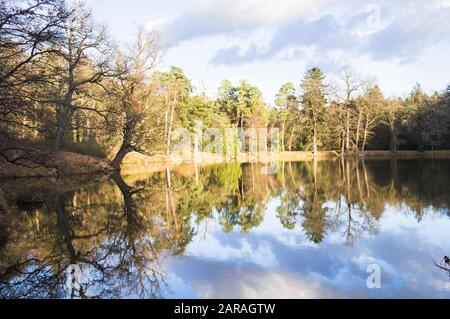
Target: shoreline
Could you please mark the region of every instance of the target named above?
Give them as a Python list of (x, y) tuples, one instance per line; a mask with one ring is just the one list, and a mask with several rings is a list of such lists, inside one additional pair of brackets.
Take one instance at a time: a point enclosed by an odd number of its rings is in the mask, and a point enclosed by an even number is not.
[[(217, 155), (206, 153), (197, 156), (197, 161), (178, 158), (174, 156), (165, 155), (147, 156), (136, 153), (132, 153), (128, 154), (121, 166), (121, 173), (124, 175), (132, 175), (150, 173), (164, 171), (167, 167), (176, 168), (181, 171), (197, 166), (199, 167), (216, 164), (235, 163), (267, 163), (276, 161), (295, 162), (306, 162), (316, 159), (320, 161), (325, 160), (336, 160), (343, 157), (336, 151), (323, 151), (319, 152), (315, 155), (311, 152), (290, 151), (278, 153), (269, 153), (257, 156), (251, 156), (248, 154), (241, 154), (235, 159), (231, 161), (227, 161), (222, 155)], [(416, 151), (398, 151), (395, 153), (388, 151), (368, 151), (356, 153), (348, 153), (343, 156), (347, 159), (383, 160), (396, 159), (419, 159), (423, 158), (428, 159), (450, 159), (450, 150), (443, 150), (441, 151), (426, 151), (422, 152)]]
[[(178, 167), (180, 171), (193, 166), (202, 166), (214, 164), (235, 163), (265, 163), (277, 161), (296, 162), (316, 160), (336, 160), (343, 157), (336, 151), (321, 151), (315, 155), (310, 152), (289, 151), (277, 153), (263, 153), (255, 155), (247, 154), (239, 154), (234, 160), (227, 160), (223, 155), (207, 153), (197, 153), (195, 162), (193, 157), (189, 158), (182, 158), (172, 155), (157, 155), (149, 157), (138, 153), (128, 153), (121, 166), (121, 174), (130, 175), (155, 172), (163, 170), (167, 167)], [(39, 178), (49, 178), (58, 179), (66, 177), (87, 175), (94, 176), (103, 175), (112, 173), (115, 169), (105, 160), (89, 156), (66, 152), (59, 152), (51, 156), (49, 162), (53, 168), (47, 168), (41, 167), (37, 169), (27, 168), (0, 160), (0, 179)], [(394, 153), (387, 151), (368, 151), (344, 154), (345, 159), (364, 159), (369, 160), (384, 159), (418, 159), (423, 158), (450, 159), (450, 150), (428, 151), (401, 151)]]
[[(235, 158), (231, 160), (220, 154), (204, 153), (197, 154), (195, 158), (192, 156), (179, 157), (175, 155), (162, 155), (148, 156), (137, 153), (129, 153), (121, 165), (135, 165), (149, 163), (172, 163), (176, 164), (180, 163), (203, 163), (248, 162), (260, 162), (282, 160), (303, 161), (301, 160), (324, 159), (333, 159), (343, 157), (338, 151), (320, 151), (315, 154), (311, 152), (293, 151), (287, 151), (278, 153), (269, 152), (255, 155), (241, 153)], [(441, 158), (450, 158), (450, 150), (426, 151), (416, 151), (402, 150), (397, 152), (385, 151), (373, 151), (355, 152), (343, 154), (344, 158), (394, 158), (398, 157), (403, 158), (422, 158), (426, 157)]]

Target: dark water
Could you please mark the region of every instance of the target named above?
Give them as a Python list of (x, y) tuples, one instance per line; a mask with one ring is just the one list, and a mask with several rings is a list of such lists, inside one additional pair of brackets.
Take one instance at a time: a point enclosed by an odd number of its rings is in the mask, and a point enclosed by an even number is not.
[[(327, 161), (315, 163), (280, 163), (273, 174), (265, 174), (264, 164), (230, 164), (204, 167), (182, 166), (144, 176), (115, 177), (102, 182), (66, 181), (54, 184), (40, 180), (0, 181), (9, 205), (8, 210), (0, 214), (0, 298), (65, 298), (76, 297), (129, 298), (231, 298), (429, 297), (450, 298), (450, 278), (442, 258), (450, 253), (450, 160), (364, 161)], [(379, 273), (379, 285), (368, 285), (368, 277)], [(372, 276), (369, 283), (377, 283)]]

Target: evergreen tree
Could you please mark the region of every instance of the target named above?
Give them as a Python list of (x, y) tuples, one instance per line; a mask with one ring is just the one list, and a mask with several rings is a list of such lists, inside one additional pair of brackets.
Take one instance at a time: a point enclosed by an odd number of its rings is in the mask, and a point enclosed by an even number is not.
[(303, 91), (301, 98), (303, 114), (306, 120), (305, 122), (312, 135), (312, 150), (315, 155), (318, 150), (319, 137), (322, 126), (324, 123), (326, 110), (325, 87), (324, 80), (325, 78), (322, 72), (319, 68), (314, 67), (306, 72), (305, 76), (301, 83), (301, 87)]

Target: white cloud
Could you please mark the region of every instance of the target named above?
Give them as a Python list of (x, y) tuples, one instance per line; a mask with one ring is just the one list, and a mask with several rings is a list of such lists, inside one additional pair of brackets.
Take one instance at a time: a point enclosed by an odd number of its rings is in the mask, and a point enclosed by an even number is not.
[(444, 89), (448, 82), (450, 46), (450, 0), (376, 0), (363, 2), (355, 0), (345, 1), (328, 0), (320, 1), (297, 0), (168, 0), (161, 2), (142, 0), (131, 0), (127, 2), (104, 0), (93, 0), (94, 15), (101, 21), (108, 23), (112, 34), (124, 42), (130, 41), (137, 24), (163, 31), (162, 38), (167, 47), (163, 68), (173, 65), (181, 66), (198, 87), (206, 86), (209, 94), (213, 97), (220, 82), (226, 78), (236, 82), (244, 78), (261, 88), (266, 99), (270, 103), (281, 84), (288, 81), (298, 83), (306, 68), (313, 65), (321, 67), (329, 75), (349, 64), (363, 76), (377, 76), (380, 86), (390, 94), (404, 94), (418, 81), (427, 91)]
[(233, 33), (242, 35), (243, 32), (250, 32), (257, 28), (264, 27), (273, 27), (283, 25), (298, 19), (310, 19), (319, 13), (324, 14), (331, 11), (337, 1), (333, 0), (310, 1), (304, 0), (288, 0), (282, 1), (268, 0), (193, 0), (193, 4), (189, 9), (182, 13), (167, 26), (164, 31), (167, 46), (173, 46), (187, 40), (191, 40), (200, 37), (222, 34), (229, 34)]
[(148, 21), (145, 23), (145, 28), (148, 30), (161, 30), (166, 25), (170, 22), (169, 21), (165, 19), (158, 19), (154, 20)]
[(440, 3), (439, 3), (441, 7), (447, 8), (450, 7), (450, 0), (440, 0)]
[(310, 17), (318, 12), (323, 12), (336, 3), (336, 0), (322, 0), (318, 1), (302, 0), (282, 0), (284, 1), (275, 0), (194, 0), (193, 10), (205, 15), (212, 15), (221, 20), (233, 25), (239, 24), (244, 25), (252, 25), (254, 26), (272, 24), (282, 24), (301, 17)]

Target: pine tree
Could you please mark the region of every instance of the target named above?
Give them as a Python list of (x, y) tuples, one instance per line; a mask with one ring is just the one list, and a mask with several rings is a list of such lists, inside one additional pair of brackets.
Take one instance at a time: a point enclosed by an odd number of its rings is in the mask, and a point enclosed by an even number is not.
[(325, 78), (322, 72), (319, 68), (315, 67), (307, 71), (301, 85), (303, 92), (301, 99), (303, 110), (303, 114), (306, 120), (305, 122), (311, 131), (312, 137), (312, 150), (315, 155), (318, 150), (318, 137), (321, 126), (324, 122), (326, 110), (325, 87), (324, 80)]

